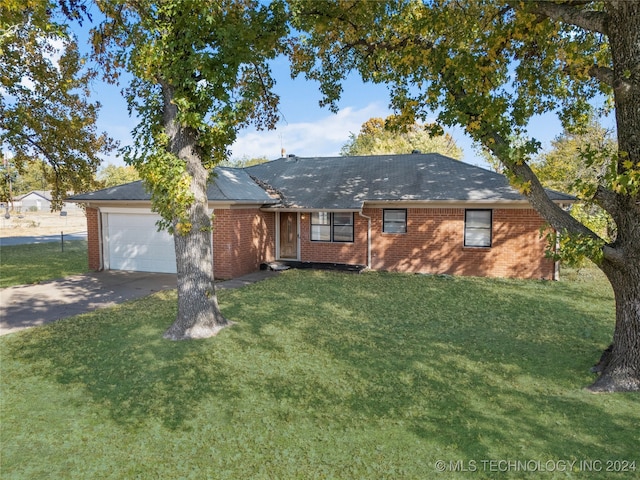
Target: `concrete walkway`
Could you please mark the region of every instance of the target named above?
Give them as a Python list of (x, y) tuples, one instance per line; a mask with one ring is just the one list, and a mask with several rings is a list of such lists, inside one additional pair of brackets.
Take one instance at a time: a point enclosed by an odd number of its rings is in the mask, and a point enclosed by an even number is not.
[[(146, 296), (158, 291), (177, 288), (176, 274), (114, 271), (103, 271), (90, 273), (32, 285), (24, 285), (0, 289), (0, 335), (43, 324), (101, 308), (113, 306), (126, 301)], [(237, 288), (274, 276), (277, 272), (265, 270), (252, 273), (248, 275), (216, 284), (216, 289)]]

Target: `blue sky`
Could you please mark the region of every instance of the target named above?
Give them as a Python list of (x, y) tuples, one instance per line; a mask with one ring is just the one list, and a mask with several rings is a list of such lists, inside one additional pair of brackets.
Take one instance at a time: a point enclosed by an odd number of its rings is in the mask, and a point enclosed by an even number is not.
[[(238, 138), (231, 148), (231, 160), (259, 157), (274, 159), (280, 157), (281, 147), (289, 154), (301, 156), (329, 156), (338, 155), (342, 146), (346, 143), (351, 133), (357, 133), (364, 122), (372, 117), (385, 117), (390, 114), (388, 91), (384, 85), (365, 84), (355, 75), (346, 80), (338, 114), (333, 114), (326, 108), (321, 108), (318, 103), (321, 97), (317, 83), (307, 81), (301, 76), (295, 79), (290, 79), (289, 66), (285, 59), (279, 59), (272, 65), (276, 81), (276, 92), (281, 96), (280, 110), (282, 118), (275, 129), (270, 131), (257, 131), (251, 128), (240, 131)], [(100, 131), (105, 131), (124, 146), (131, 142), (131, 133), (136, 121), (128, 116), (126, 103), (120, 93), (120, 87), (95, 83), (93, 87), (94, 97), (102, 103), (98, 127)], [(552, 114), (532, 119), (528, 133), (541, 142), (544, 149), (550, 149), (550, 142), (562, 132), (559, 120)], [(446, 130), (463, 150), (463, 162), (489, 168), (461, 127)], [(124, 165), (123, 159), (113, 156), (103, 164)]]
[[(280, 96), (281, 119), (275, 129), (270, 131), (257, 131), (251, 128), (240, 131), (238, 138), (231, 148), (231, 159), (262, 157), (273, 159), (280, 157), (281, 148), (285, 149), (287, 154), (295, 154), (299, 156), (327, 156), (338, 155), (343, 145), (348, 141), (350, 133), (357, 133), (364, 122), (373, 117), (385, 117), (392, 113), (388, 106), (389, 102), (388, 91), (384, 85), (363, 84), (355, 75), (346, 81), (338, 113), (334, 114), (327, 109), (319, 106), (320, 95), (317, 83), (306, 81), (302, 76), (291, 80), (288, 66), (284, 60), (273, 65), (277, 82), (276, 91)], [(99, 116), (98, 129), (106, 132), (124, 146), (131, 142), (131, 131), (137, 122), (128, 116), (126, 103), (120, 93), (120, 87), (96, 83), (93, 87), (93, 96), (103, 104)], [(486, 164), (462, 129), (460, 127), (447, 130), (463, 150), (463, 161), (486, 168)], [(532, 134), (547, 146), (552, 139), (561, 133), (560, 123), (553, 117), (534, 120)], [(121, 158), (112, 157), (105, 160), (105, 164), (125, 165)]]
[[(287, 153), (302, 156), (329, 156), (338, 155), (342, 147), (348, 141), (350, 133), (357, 133), (364, 122), (373, 117), (385, 117), (392, 113), (388, 106), (389, 100), (387, 88), (383, 85), (364, 84), (355, 74), (344, 82), (344, 89), (337, 114), (332, 113), (326, 108), (321, 108), (318, 103), (321, 97), (317, 83), (306, 81), (302, 76), (291, 80), (288, 61), (282, 57), (273, 62), (273, 73), (276, 79), (276, 92), (280, 97), (281, 119), (275, 129), (270, 131), (258, 131), (250, 128), (240, 131), (237, 141), (231, 146), (231, 160), (259, 157), (274, 159), (279, 157), (283, 148)], [(125, 85), (117, 86), (104, 84), (97, 81), (91, 86), (93, 99), (102, 103), (97, 127), (119, 142), (121, 147), (132, 143), (131, 134), (137, 120), (129, 117), (126, 103), (120, 92)], [(542, 142), (543, 149), (549, 149), (551, 141), (563, 132), (560, 123), (553, 113), (532, 120), (529, 130), (531, 136)], [(463, 161), (488, 168), (483, 158), (460, 127), (447, 129), (463, 152)], [(73, 28), (81, 49), (87, 53), (87, 29), (85, 24), (85, 28), (77, 26)], [(105, 158), (103, 166), (109, 164), (124, 165), (124, 160), (114, 153), (109, 158)], [(612, 118), (602, 122), (610, 128), (614, 122)]]

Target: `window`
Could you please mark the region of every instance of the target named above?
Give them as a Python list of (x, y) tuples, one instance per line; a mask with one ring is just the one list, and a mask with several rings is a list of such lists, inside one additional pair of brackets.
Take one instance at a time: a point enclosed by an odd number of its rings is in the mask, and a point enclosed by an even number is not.
[(339, 242), (354, 242), (354, 226), (353, 213), (349, 212), (311, 212), (311, 241)]
[(491, 247), (492, 227), (492, 210), (465, 210), (464, 246), (471, 247)]
[(406, 209), (384, 209), (383, 212), (383, 233), (407, 233), (407, 213)]
[(331, 241), (331, 229), (330, 214), (327, 212), (313, 212), (311, 215), (311, 240), (316, 241)]

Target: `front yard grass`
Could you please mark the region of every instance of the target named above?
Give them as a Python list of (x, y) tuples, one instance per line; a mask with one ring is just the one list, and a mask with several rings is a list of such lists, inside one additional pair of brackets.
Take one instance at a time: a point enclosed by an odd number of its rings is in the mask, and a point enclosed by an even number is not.
[(3, 246), (0, 250), (0, 288), (25, 284), (31, 284), (64, 277), (71, 275), (84, 273), (88, 272), (87, 244), (85, 240), (64, 241), (64, 251), (60, 242), (7, 246)]
[(66, 478), (300, 479), (555, 478), (636, 478), (640, 469), (640, 398), (634, 394), (594, 395), (582, 389), (594, 380), (588, 370), (611, 339), (614, 306), (610, 288), (601, 277), (563, 282), (525, 281), (372, 273), (358, 275), (295, 270), (247, 287), (218, 293), (223, 312), (236, 325), (205, 341), (172, 342), (161, 339), (176, 314), (176, 291), (159, 293), (150, 297), (0, 338), (2, 403), (2, 479)]

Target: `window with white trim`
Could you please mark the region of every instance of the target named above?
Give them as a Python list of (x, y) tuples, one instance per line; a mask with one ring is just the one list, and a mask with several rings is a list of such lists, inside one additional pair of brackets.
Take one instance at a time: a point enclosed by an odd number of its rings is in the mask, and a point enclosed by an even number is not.
[(491, 247), (492, 233), (492, 210), (481, 210), (465, 210), (464, 243), (464, 247)]
[(407, 209), (383, 209), (383, 233), (389, 233), (402, 234), (407, 232)]
[(329, 212), (324, 211), (320, 212), (311, 212), (311, 241), (337, 242), (354, 242), (354, 216), (352, 212)]

